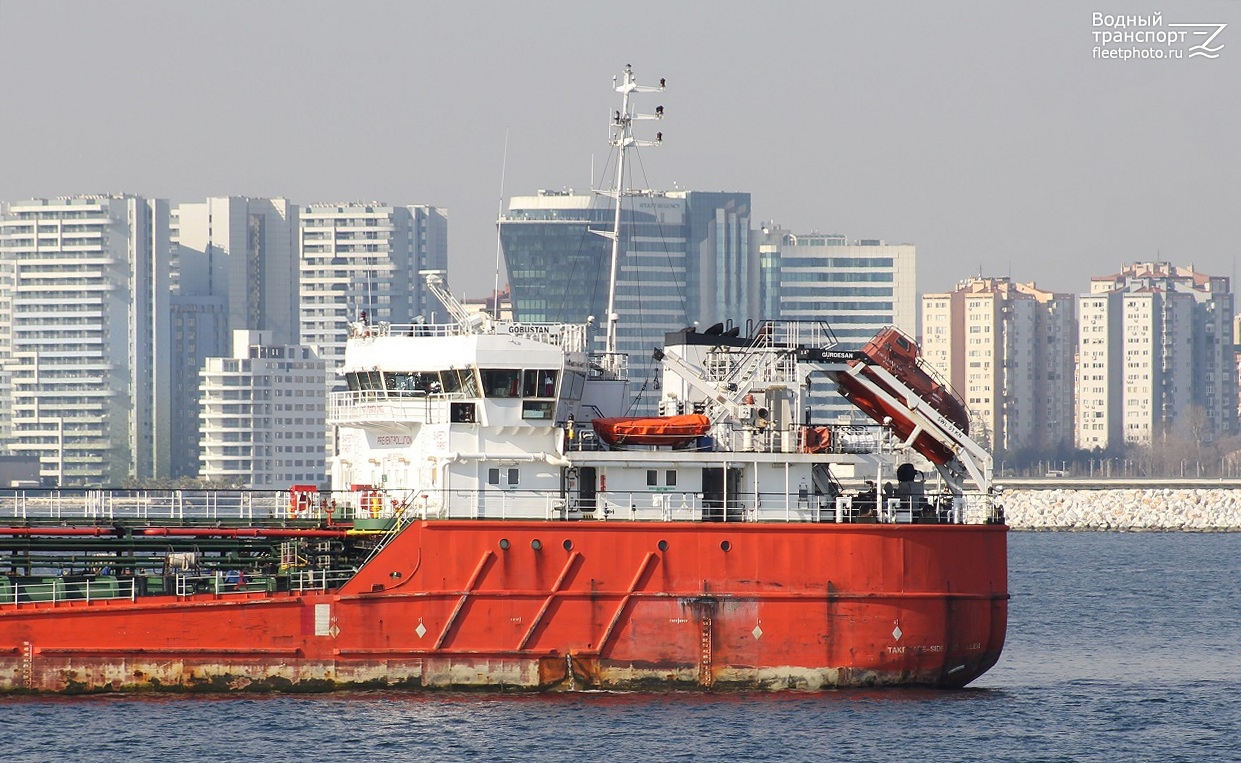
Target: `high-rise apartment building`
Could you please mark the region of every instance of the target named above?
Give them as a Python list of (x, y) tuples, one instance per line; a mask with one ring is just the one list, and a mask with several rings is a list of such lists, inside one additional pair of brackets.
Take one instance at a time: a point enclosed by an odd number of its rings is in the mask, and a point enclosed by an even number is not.
[(1073, 296), (1039, 289), (1033, 284), (1014, 283), (1009, 279), (978, 277), (963, 281), (953, 292), (922, 295), (922, 355), (967, 404), (971, 421), (971, 434), (1001, 455), (1025, 451), (1048, 453), (1073, 443), (1073, 380), (1076, 333)]
[(170, 277), (169, 204), (165, 201), (122, 195), (37, 199), (11, 204), (0, 217), (0, 268), (5, 292), (0, 302), (8, 317), (0, 327), (0, 388), (5, 396), (0, 405), (7, 415), (0, 422), (0, 448), (12, 453), (38, 455), (42, 482), (66, 486), (119, 486), (128, 481), (169, 476), (169, 313)]
[(1181, 424), (1195, 430), (1185, 436), (1214, 436), (1235, 431), (1237, 418), (1237, 389), (1235, 352), (1232, 340), (1233, 307), (1229, 278), (1207, 275), (1168, 263), (1141, 262), (1129, 266), (1117, 274), (1091, 278), (1091, 294), (1078, 296), (1079, 322), (1077, 444), (1080, 448), (1105, 448), (1126, 442), (1149, 444)]
[(277, 344), (288, 345), (298, 342), (298, 208), (286, 199), (256, 199), (240, 197), (213, 197), (200, 202), (178, 204), (172, 215), (173, 265), (172, 269), (171, 332), (172, 339), (171, 472), (173, 477), (197, 475), (199, 464), (199, 375), (207, 358), (228, 356), (231, 352), (230, 333), (236, 330), (266, 330)]
[[(174, 245), (173, 292), (183, 296), (197, 295), (223, 297), (227, 305), (227, 332), (245, 329), (269, 331), (277, 344), (294, 344), (298, 338), (298, 207), (283, 198), (269, 199), (236, 197), (213, 197), (200, 202), (178, 204), (173, 214), (172, 233)], [(227, 354), (231, 348), (226, 344), (219, 354)]]
[[(826, 326), (842, 348), (857, 349), (885, 326), (894, 325), (913, 337), (917, 333), (916, 248), (909, 244), (890, 245), (876, 238), (851, 241), (839, 234), (794, 234), (772, 223), (759, 228), (754, 239), (761, 273), (759, 295), (762, 317)], [(811, 401), (814, 420), (827, 421), (855, 416), (856, 408), (836, 393), (834, 383), (822, 376), (811, 376)]]
[(364, 312), (371, 322), (409, 323), (419, 316), (431, 317), (436, 311), (443, 317), (443, 308), (426, 289), (420, 270), (447, 270), (447, 216), (444, 210), (428, 206), (395, 206), (377, 203), (319, 204), (301, 207), (299, 214), (300, 302), (300, 343), (311, 348), (333, 368), (342, 361), (350, 322), (358, 320)]
[(321, 484), (326, 474), (326, 406), (329, 366), (305, 347), (272, 344), (272, 331), (234, 331), (232, 357), (209, 358), (201, 374), (201, 477), (214, 482), (258, 489), (283, 489), (295, 483)]
[[(615, 307), (618, 314), (617, 350), (629, 355), (630, 378), (634, 381), (635, 412), (654, 412), (658, 394), (638, 394), (655, 370), (650, 358), (653, 348), (662, 345), (665, 333), (698, 323), (703, 329), (719, 321), (743, 325), (758, 314), (757, 266), (750, 254), (749, 193), (681, 191), (646, 191), (622, 197), (620, 251)], [(541, 190), (536, 196), (514, 196), (499, 223), (501, 242), (511, 288), (514, 319), (531, 322), (583, 322), (594, 316), (599, 350), (607, 312), (612, 241), (598, 233), (613, 230), (615, 201), (605, 196)]]

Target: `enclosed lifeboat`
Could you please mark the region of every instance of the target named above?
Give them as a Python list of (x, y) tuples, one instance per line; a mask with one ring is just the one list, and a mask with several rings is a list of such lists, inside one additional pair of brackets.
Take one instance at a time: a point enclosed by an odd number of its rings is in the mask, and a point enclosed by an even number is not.
[(686, 414), (673, 416), (643, 417), (615, 417), (592, 419), (592, 425), (596, 435), (611, 447), (622, 447), (628, 445), (683, 447), (710, 430), (710, 420), (703, 414)]
[[(889, 386), (874, 370), (872, 366), (882, 367), (909, 387), (912, 392), (929, 404), (964, 434), (968, 434), (969, 426), (968, 412), (964, 403), (949, 387), (930, 376), (918, 362), (918, 347), (914, 341), (893, 326), (882, 330), (859, 350), (863, 357), (848, 362), (855, 369), (859, 364), (865, 364), (859, 373), (900, 402), (904, 396)], [(902, 441), (914, 434), (915, 426), (903, 405), (892, 405), (851, 374), (838, 372), (833, 374), (840, 392), (875, 421), (883, 423), (889, 418), (892, 430)], [(918, 433), (911, 446), (933, 463), (943, 465), (955, 456), (948, 447), (925, 433)]]

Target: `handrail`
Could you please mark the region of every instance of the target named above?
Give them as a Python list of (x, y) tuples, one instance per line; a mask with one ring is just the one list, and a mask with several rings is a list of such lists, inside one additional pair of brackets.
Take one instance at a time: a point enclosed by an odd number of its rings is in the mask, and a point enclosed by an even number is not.
[[(727, 509), (704, 498), (701, 492), (666, 490), (600, 491), (592, 504), (556, 491), (513, 488), (456, 490), (443, 488), (412, 491), (318, 492), (314, 503), (291, 505), (288, 491), (219, 491), (208, 497), (177, 491), (164, 495), (148, 491), (138, 496), (112, 495), (108, 523), (102, 526), (97, 512), (79, 509), (72, 513), (76, 493), (39, 496), (20, 491), (0, 491), (0, 520), (7, 514), (24, 523), (12, 533), (62, 535), (77, 533), (109, 534), (124, 531), (123, 525), (109, 526), (124, 519), (159, 520), (175, 525), (211, 520), (213, 525), (229, 521), (251, 525), (289, 527), (280, 532), (318, 532), (312, 527), (328, 523), (359, 531), (395, 536), (412, 519), (455, 519), (552, 520), (577, 519), (663, 521), (743, 521), (766, 522), (824, 521), (824, 514), (835, 514), (835, 497), (824, 494), (744, 491), (727, 497)], [(968, 492), (959, 499), (953, 523), (995, 522), (998, 512), (993, 499), (981, 493)], [(89, 521), (94, 527), (78, 530), (29, 523), (40, 518), (62, 521), (76, 518)], [(922, 516), (925, 506), (943, 500), (938, 496), (915, 497), (921, 504), (907, 509)], [(17, 506), (20, 517), (5, 510)]]
[(47, 577), (38, 582), (28, 582), (0, 577), (4, 585), (0, 586), (0, 604), (49, 603), (54, 604), (69, 601), (83, 601), (87, 603), (93, 601), (119, 599), (135, 600), (137, 595), (137, 580), (131, 577), (102, 577), (72, 580), (55, 577)]

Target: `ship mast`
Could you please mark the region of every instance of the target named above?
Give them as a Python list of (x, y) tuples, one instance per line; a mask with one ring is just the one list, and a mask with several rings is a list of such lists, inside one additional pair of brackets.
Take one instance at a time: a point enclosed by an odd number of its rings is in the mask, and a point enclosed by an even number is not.
[(627, 64), (620, 78), (613, 77), (614, 90), (622, 94), (622, 105), (620, 110), (614, 112), (612, 119), (610, 144), (618, 149), (618, 155), (614, 186), (610, 192), (599, 191), (615, 198), (614, 217), (612, 231), (593, 231), (611, 240), (611, 253), (606, 335), (606, 364), (609, 371), (617, 372), (620, 367), (617, 350), (617, 324), (619, 316), (616, 310), (616, 296), (620, 257), (620, 235), (622, 211), (622, 196), (634, 194), (624, 189), (624, 176), (627, 152), (631, 147), (656, 146), (662, 144), (662, 132), (657, 132), (655, 140), (638, 140), (633, 136), (632, 123), (636, 120), (663, 119), (663, 106), (657, 106), (654, 114), (642, 114), (634, 112), (631, 95), (635, 93), (659, 92), (665, 90), (665, 80), (661, 78), (659, 87), (637, 85), (631, 66)]

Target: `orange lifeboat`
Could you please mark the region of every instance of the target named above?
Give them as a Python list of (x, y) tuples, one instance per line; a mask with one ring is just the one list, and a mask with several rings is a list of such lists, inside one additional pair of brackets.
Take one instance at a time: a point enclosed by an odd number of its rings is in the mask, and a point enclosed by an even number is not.
[(651, 417), (615, 417), (594, 419), (591, 424), (599, 438), (612, 447), (635, 445), (683, 447), (710, 430), (710, 420), (703, 414), (688, 414), (673, 416)]
[[(964, 433), (968, 435), (969, 425), (968, 412), (962, 400), (945, 385), (932, 378), (918, 363), (918, 349), (916, 343), (893, 326), (877, 333), (860, 351), (869, 363), (883, 367)], [(906, 440), (913, 434), (915, 426), (902, 406), (891, 406), (849, 374), (839, 373), (834, 375), (841, 393), (874, 420), (881, 423), (890, 418), (893, 432), (899, 439)], [(934, 464), (945, 464), (955, 455), (948, 447), (922, 432), (911, 445)], [(861, 373), (900, 401), (902, 393), (892, 389), (867, 367)], [(861, 360), (852, 360), (849, 365), (856, 366)]]

